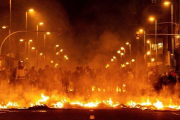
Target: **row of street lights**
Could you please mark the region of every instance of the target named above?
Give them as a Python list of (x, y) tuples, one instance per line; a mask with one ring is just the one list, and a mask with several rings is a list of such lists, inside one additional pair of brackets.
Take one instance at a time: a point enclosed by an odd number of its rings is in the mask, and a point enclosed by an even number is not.
[[(153, 21), (155, 25), (155, 32), (154, 37), (155, 35), (154, 41), (155, 47), (154, 45), (155, 49), (155, 58), (151, 58), (151, 61), (149, 62), (154, 62), (155, 60), (155, 65), (157, 65), (158, 57), (157, 58), (158, 51), (157, 36), (157, 24), (166, 24), (170, 23), (171, 25), (171, 34), (168, 35), (171, 35), (171, 41), (172, 47), (171, 54), (171, 58), (173, 58), (173, 59), (170, 60), (174, 61), (174, 43), (173, 30), (173, 25), (179, 25), (173, 22), (173, 3), (169, 1), (165, 1), (162, 3), (166, 6), (169, 6), (170, 4), (171, 8), (171, 22), (163, 22), (159, 23), (157, 22), (157, 18), (153, 17), (154, 16), (149, 17), (149, 19), (152, 23)], [(151, 53), (151, 49), (152, 45), (151, 47), (151, 42), (149, 41), (146, 42), (149, 44), (150, 44), (150, 51), (145, 52), (145, 45), (146, 37), (145, 39), (146, 34), (145, 30), (141, 29), (136, 33), (138, 34), (140, 33), (144, 35), (144, 52), (146, 56), (152, 54)], [(145, 62), (147, 65), (146, 61), (147, 63), (146, 58), (146, 57), (145, 58)], [(171, 65), (173, 68), (173, 61)], [(137, 39), (139, 39), (138, 37)]]
[[(128, 42), (126, 42), (127, 47), (128, 46), (129, 51), (129, 55), (127, 58), (127, 54), (126, 56), (127, 52), (124, 47), (120, 47), (120, 48), (121, 49), (117, 50), (117, 54), (119, 54), (121, 59), (120, 61), (121, 65), (122, 68), (128, 66), (129, 64), (131, 68), (131, 64), (136, 61), (134, 60), (136, 59), (131, 59), (131, 44)], [(114, 55), (111, 59), (111, 63), (116, 63), (117, 61), (117, 57), (115, 56)], [(110, 66), (110, 64), (106, 64), (105, 68), (109, 68)], [(130, 62), (125, 62), (125, 60), (128, 60)]]

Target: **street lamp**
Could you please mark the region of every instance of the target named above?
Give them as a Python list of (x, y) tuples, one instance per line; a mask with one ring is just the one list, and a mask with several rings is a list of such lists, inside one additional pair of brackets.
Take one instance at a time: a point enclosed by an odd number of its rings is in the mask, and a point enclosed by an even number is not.
[[(42, 26), (43, 24), (43, 22), (39, 22), (41, 23), (37, 24), (36, 28), (37, 26), (37, 42), (36, 40), (37, 46), (37, 50), (39, 48), (38, 43), (39, 45), (38, 41), (39, 42), (38, 40), (39, 38), (38, 34), (39, 36), (39, 25)], [(37, 58), (37, 69), (38, 67), (38, 56)]]
[(125, 54), (123, 53), (119, 54), (121, 55), (121, 62), (122, 60), (122, 56)]
[(60, 49), (60, 52), (63, 52), (63, 49)]
[(8, 29), (6, 28), (10, 26), (4, 26), (6, 25), (2, 26), (2, 29)]
[(46, 62), (46, 57), (47, 53), (46, 55), (46, 49), (45, 51), (46, 47), (46, 36), (51, 34), (49, 33), (51, 32), (46, 32), (44, 35), (44, 55), (45, 53), (44, 58), (44, 62)]
[(125, 44), (129, 46), (129, 53), (130, 53), (129, 57), (131, 58), (131, 44), (129, 42), (125, 42), (127, 43)]
[(149, 40), (147, 40), (147, 44), (149, 44), (149, 48), (151, 52), (151, 41)]
[(155, 19), (155, 18), (151, 16), (149, 19), (151, 22), (155, 22), (155, 40), (156, 52), (156, 65), (157, 63), (157, 39), (156, 41), (157, 37), (157, 19)]
[(54, 52), (56, 52), (56, 48), (60, 47), (59, 46), (58, 44), (54, 46)]
[[(173, 20), (173, 3), (169, 1), (164, 1), (164, 5), (167, 6), (171, 5), (171, 34), (173, 34), (173, 23), (174, 25)], [(172, 68), (174, 65), (174, 39), (172, 35), (171, 37), (172, 51), (173, 56), (172, 59)]]
[[(29, 12), (33, 12), (34, 10), (32, 8), (26, 11), (26, 40), (27, 42), (27, 37), (28, 25), (28, 14)], [(28, 51), (25, 50), (26, 55), (27, 53), (26, 52)]]
[[(143, 38), (144, 48), (144, 54), (145, 52), (145, 37), (146, 33), (145, 30), (141, 29), (139, 29), (139, 33), (142, 33), (143, 34)], [(138, 42), (138, 50), (139, 50), (139, 40)], [(139, 52), (139, 51), (138, 51), (138, 52)]]

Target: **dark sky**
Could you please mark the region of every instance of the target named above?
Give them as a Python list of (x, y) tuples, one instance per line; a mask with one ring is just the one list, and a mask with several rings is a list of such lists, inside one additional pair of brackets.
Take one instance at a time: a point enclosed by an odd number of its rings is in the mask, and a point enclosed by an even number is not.
[[(63, 47), (69, 51), (68, 54), (77, 61), (86, 63), (94, 61), (103, 61), (99, 60), (99, 56), (103, 58), (108, 60), (112, 55), (112, 54), (116, 54), (116, 50), (121, 46), (125, 46), (125, 42), (128, 41), (133, 44), (135, 40), (135, 32), (138, 26), (139, 21), (139, 17), (137, 12), (139, 7), (138, 5), (140, 0), (12, 0), (12, 4), (13, 16), (12, 23), (14, 27), (13, 30), (24, 29), (25, 16), (24, 15), (26, 10), (31, 7), (35, 9), (37, 13), (35, 18), (38, 20), (34, 20), (34, 18), (29, 17), (29, 21), (34, 21), (29, 23), (29, 29), (36, 29), (33, 24), (37, 24), (41, 18), (46, 24), (46, 28), (41, 28), (44, 29), (56, 30), (61, 27), (62, 32), (60, 36), (51, 37), (56, 43), (60, 42)], [(1, 6), (0, 25), (8, 22), (7, 18), (3, 18), (8, 15), (8, 0), (1, 0), (0, 8)]]

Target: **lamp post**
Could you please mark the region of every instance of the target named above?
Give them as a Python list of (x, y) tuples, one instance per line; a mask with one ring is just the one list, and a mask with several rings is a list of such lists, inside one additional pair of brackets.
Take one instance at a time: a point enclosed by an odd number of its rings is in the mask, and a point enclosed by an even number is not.
[(47, 56), (46, 51), (46, 36), (50, 34), (50, 32), (46, 32), (44, 35), (44, 62), (46, 62), (46, 54)]
[[(10, 19), (9, 24), (10, 22), (9, 27), (9, 36), (11, 34), (11, 30), (12, 18), (12, 4), (11, 0), (9, 0), (10, 8), (10, 17), (9, 21)], [(9, 37), (9, 60), (10, 68), (12, 68), (11, 59), (11, 46), (10, 45), (11, 37)]]
[[(26, 11), (26, 40), (27, 42), (27, 37), (28, 25), (28, 12), (33, 12), (35, 10), (32, 9), (30, 9)], [(28, 50), (25, 49), (25, 52), (27, 58)], [(24, 43), (26, 44), (26, 42)], [(28, 46), (28, 43), (27, 45)], [(29, 57), (29, 56), (28, 55), (28, 57)], [(26, 64), (27, 66), (27, 63)], [(28, 47), (27, 47), (27, 48), (28, 48)]]
[(156, 60), (155, 64), (157, 65), (157, 46), (158, 48), (157, 43), (157, 19), (153, 18), (155, 17), (150, 17), (149, 19), (150, 21), (154, 21), (155, 23), (155, 44), (156, 48), (155, 46), (156, 54), (155, 56)]
[[(143, 47), (144, 46), (144, 53), (145, 53), (145, 39), (147, 39), (145, 38), (146, 33), (145, 30), (142, 29), (139, 29), (139, 33), (142, 33), (143, 34), (143, 43), (144, 43)], [(138, 49), (140, 48), (138, 47)], [(139, 42), (139, 41), (138, 41)], [(138, 43), (139, 44), (139, 43)]]
[[(170, 4), (171, 8), (171, 34), (173, 34), (173, 23), (174, 25), (173, 20), (173, 3), (168, 1), (165, 1), (164, 4), (165, 6), (169, 6)], [(171, 66), (174, 67), (174, 38), (175, 37), (171, 36), (171, 42), (172, 46), (171, 44), (172, 48), (172, 52), (171, 53), (172, 57), (172, 61), (171, 64), (172, 62)]]
[(129, 59), (131, 59), (131, 44), (129, 42), (125, 42), (127, 43), (125, 44), (129, 46)]
[[(39, 37), (39, 31), (38, 33), (39, 29), (39, 25), (43, 25), (43, 22), (39, 22), (41, 23), (37, 24), (36, 29), (37, 27), (37, 42), (36, 40), (37, 46), (37, 51), (39, 47), (38, 43), (39, 44), (38, 42), (40, 41), (38, 41)], [(39, 63), (38, 59), (38, 55), (37, 58), (37, 69), (38, 67), (38, 61)], [(37, 52), (37, 54), (38, 54), (38, 53)]]

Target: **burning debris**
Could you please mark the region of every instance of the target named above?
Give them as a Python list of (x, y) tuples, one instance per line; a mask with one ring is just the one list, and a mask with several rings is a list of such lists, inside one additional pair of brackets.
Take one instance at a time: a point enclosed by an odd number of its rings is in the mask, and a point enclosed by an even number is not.
[[(47, 65), (44, 70), (43, 70), (38, 73), (34, 68), (28, 71), (22, 82), (18, 82), (15, 78), (14, 81), (7, 79), (2, 80), (1, 84), (0, 99), (0, 108), (3, 109), (21, 108), (38, 109), (47, 109), (51, 108), (68, 109), (112, 109), (133, 108), (145, 110), (149, 109), (152, 110), (180, 110), (180, 103), (179, 98), (178, 89), (179, 83), (177, 83), (173, 90), (176, 92), (172, 93), (167, 86), (163, 86), (162, 90), (157, 92), (154, 88), (150, 81), (142, 81), (132, 76), (134, 72), (130, 71), (127, 72), (111, 70), (106, 68), (103, 70), (99, 70), (95, 71), (87, 66), (84, 70), (82, 67), (77, 67), (74, 72), (68, 71), (62, 72), (61, 68), (51, 68)], [(38, 74), (32, 74), (36, 72)], [(127, 77), (130, 75), (132, 77)]]

